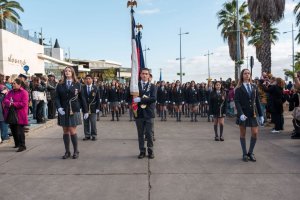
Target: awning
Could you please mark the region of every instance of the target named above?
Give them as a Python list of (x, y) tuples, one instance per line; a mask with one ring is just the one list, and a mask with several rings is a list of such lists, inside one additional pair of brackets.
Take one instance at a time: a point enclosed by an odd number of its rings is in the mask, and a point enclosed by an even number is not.
[(67, 66), (75, 66), (77, 65), (67, 62), (66, 62), (62, 60), (56, 59), (52, 57), (48, 56), (44, 54), (38, 54), (38, 58), (43, 59), (41, 60), (46, 60), (60, 65)]

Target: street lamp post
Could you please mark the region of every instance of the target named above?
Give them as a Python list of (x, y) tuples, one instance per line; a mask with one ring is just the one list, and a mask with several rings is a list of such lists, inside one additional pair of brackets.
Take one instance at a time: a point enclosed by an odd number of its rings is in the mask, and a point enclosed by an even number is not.
[(236, 9), (237, 21), (236, 25), (237, 23), (237, 50), (236, 59), (238, 67), (238, 74), (240, 74), (241, 68), (239, 61), (241, 60), (240, 43), (240, 31), (239, 16), (239, 4), (238, 0), (236, 0)]
[(146, 54), (148, 54), (146, 52), (150, 50), (149, 46), (148, 49), (145, 45), (145, 49), (142, 51), (144, 51), (145, 59), (145, 63), (146, 69), (148, 67), (147, 64)]
[(283, 32), (283, 34), (290, 33), (291, 31), (292, 35), (292, 65), (293, 75), (295, 72), (295, 62), (294, 59), (295, 61), (294, 48), (294, 39), (295, 41), (294, 35), (294, 31), (297, 31), (293, 29), (295, 28), (294, 27), (292, 23), (292, 30), (290, 31)]
[(182, 33), (181, 31), (181, 27), (180, 29), (180, 34), (179, 32), (180, 40), (180, 58), (179, 56), (180, 64), (180, 81), (182, 84), (182, 56), (181, 45), (182, 47), (181, 42), (181, 36), (185, 34), (189, 34), (189, 32)]
[(212, 79), (211, 78), (210, 73), (210, 55), (213, 55), (213, 53), (210, 53), (208, 49), (208, 53), (203, 56), (207, 56), (208, 58), (208, 80)]

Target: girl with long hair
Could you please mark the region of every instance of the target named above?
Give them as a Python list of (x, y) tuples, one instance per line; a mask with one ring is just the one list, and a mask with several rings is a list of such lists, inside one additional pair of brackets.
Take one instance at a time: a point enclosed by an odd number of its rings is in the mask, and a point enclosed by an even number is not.
[[(259, 117), (259, 123), (263, 125), (264, 119), (261, 109), (259, 98), (258, 90), (256, 86), (252, 84), (251, 75), (250, 71), (247, 69), (243, 69), (240, 75), (238, 84), (235, 91), (235, 95), (234, 99), (237, 111), (237, 125), (239, 125), (240, 131), (240, 141), (242, 149), (243, 155), (242, 159), (246, 162), (249, 160), (255, 162), (256, 159), (253, 153), (256, 142), (257, 141), (258, 129), (257, 114)], [(252, 137), (251, 135), (250, 145), (248, 153), (246, 147), (246, 127), (250, 127), (251, 129)]]
[(77, 126), (82, 124), (80, 112), (80, 108), (84, 114), (84, 119), (87, 119), (89, 115), (86, 101), (83, 94), (81, 83), (77, 80), (75, 72), (72, 67), (66, 67), (63, 73), (63, 77), (62, 82), (57, 85), (56, 92), (56, 106), (58, 109), (58, 125), (63, 127), (63, 138), (65, 149), (65, 155), (61, 158), (66, 159), (71, 158), (70, 147), (70, 138), (73, 145), (74, 152), (72, 158), (76, 160), (79, 156), (78, 143), (78, 139), (76, 131)]
[[(214, 118), (214, 127), (215, 137), (215, 141), (224, 141), (223, 135), (224, 119), (226, 112), (227, 104), (227, 100), (226, 93), (223, 89), (220, 81), (216, 81), (214, 84), (213, 90), (210, 95), (209, 102), (209, 110), (211, 118)], [(220, 138), (218, 135), (218, 125), (220, 128)]]

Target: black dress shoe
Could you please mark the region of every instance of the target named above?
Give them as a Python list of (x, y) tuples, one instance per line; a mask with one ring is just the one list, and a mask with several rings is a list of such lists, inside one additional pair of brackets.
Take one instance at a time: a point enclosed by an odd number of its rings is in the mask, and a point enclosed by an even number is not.
[(300, 139), (300, 135), (299, 134), (295, 134), (291, 136), (291, 139)]
[(152, 153), (148, 155), (149, 160), (150, 159), (154, 159), (154, 154)]
[(248, 155), (247, 155), (250, 161), (255, 162), (256, 162), (256, 159), (253, 153), (250, 154), (249, 152)]
[(79, 157), (79, 152), (74, 152), (73, 156), (71, 157), (74, 159), (78, 159)]
[(243, 160), (244, 162), (248, 162), (248, 156), (247, 155), (243, 155), (242, 161)]
[(84, 136), (83, 141), (90, 140), (92, 138), (90, 137), (85, 137)]
[(220, 137), (220, 141), (224, 141), (224, 138), (222, 137)]
[(15, 152), (21, 152), (26, 150), (26, 147), (20, 146), (18, 150)]
[(16, 145), (12, 148), (19, 148), (19, 145)]
[(66, 152), (64, 156), (62, 156), (62, 159), (67, 159), (71, 157), (71, 153), (70, 152)]
[(141, 152), (138, 157), (138, 159), (141, 159), (145, 157), (147, 155), (143, 152)]
[(215, 141), (219, 141), (219, 137), (215, 137)]
[(96, 137), (92, 137), (92, 141), (96, 141), (98, 139)]

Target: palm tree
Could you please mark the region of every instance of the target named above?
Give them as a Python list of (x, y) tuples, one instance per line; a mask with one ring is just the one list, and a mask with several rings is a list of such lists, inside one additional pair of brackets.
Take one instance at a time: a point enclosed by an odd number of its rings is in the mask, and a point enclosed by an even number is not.
[[(297, 52), (295, 56), (295, 72), (300, 71), (300, 52)], [(289, 69), (284, 69), (283, 72), (284, 70), (284, 74), (292, 79), (294, 78), (294, 71)]]
[[(298, 2), (294, 9), (294, 13), (296, 16), (296, 25), (299, 27), (300, 23), (300, 2)], [(299, 32), (296, 37), (297, 38), (295, 38), (299, 45), (300, 43), (300, 28), (299, 28)]]
[[(14, 1), (0, 0), (0, 20), (2, 21), (6, 19), (8, 19), (20, 25), (21, 25), (20, 21), (20, 17), (17, 11), (16, 10), (23, 12), (24, 12), (24, 10), (18, 2)], [(1, 27), (0, 28), (3, 28), (2, 23), (0, 23)]]
[[(260, 24), (256, 23), (254, 23), (252, 27), (252, 29), (250, 35), (250, 40), (248, 41), (248, 45), (253, 45), (256, 49), (256, 57), (260, 63), (261, 61), (262, 63), (262, 42), (263, 44), (262, 37), (262, 27)], [(278, 36), (279, 32), (277, 27), (276, 29), (272, 23), (271, 28), (271, 41), (273, 45), (274, 45), (277, 40), (278, 42)]]
[(262, 72), (272, 73), (271, 72), (271, 45), (272, 41), (270, 35), (271, 37), (271, 24), (279, 22), (284, 16), (285, 4), (285, 0), (248, 0), (248, 6), (251, 17), (251, 20), (255, 23), (261, 24), (262, 28), (261, 38), (262, 38), (261, 54)]
[[(223, 38), (224, 42), (228, 42), (229, 49), (229, 53), (232, 60), (235, 61), (235, 79), (238, 80), (238, 69), (239, 65), (237, 59), (237, 33), (236, 35), (237, 29), (237, 21), (236, 4), (236, 0), (230, 0), (232, 1), (228, 1), (223, 4), (223, 8), (217, 13), (218, 21), (219, 19), (218, 28), (222, 26), (221, 34)], [(248, 12), (246, 11), (247, 5), (245, 1), (239, 8), (239, 13), (240, 17), (239, 21), (240, 27), (240, 41), (241, 59), (244, 59), (244, 37), (248, 37), (250, 32), (249, 31), (251, 28), (250, 16)]]

